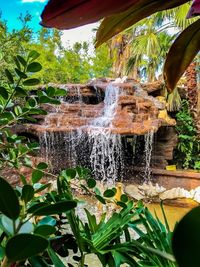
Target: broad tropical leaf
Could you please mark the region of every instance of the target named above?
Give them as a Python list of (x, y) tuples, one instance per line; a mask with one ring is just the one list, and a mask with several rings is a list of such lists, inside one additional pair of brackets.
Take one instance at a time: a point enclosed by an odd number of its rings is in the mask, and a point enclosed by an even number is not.
[(174, 231), (173, 237), (172, 240), (172, 248), (176, 259), (179, 265), (179, 266), (184, 267), (195, 266), (199, 266), (200, 258), (199, 250), (200, 242), (200, 207), (196, 207), (186, 214), (183, 218), (178, 224)]
[(44, 251), (48, 246), (48, 240), (38, 235), (26, 234), (18, 234), (9, 239), (6, 245), (5, 251), (7, 256), (9, 260), (14, 262), (16, 261), (20, 261), (36, 255)]
[(183, 31), (175, 41), (170, 50), (167, 56), (167, 58), (164, 67), (164, 76), (167, 87), (171, 92), (175, 87), (178, 81), (192, 61), (200, 49), (200, 19), (199, 19)]
[(183, 4), (189, 1), (185, 0), (176, 0), (170, 1), (164, 0), (166, 1), (160, 0), (139, 0), (134, 4), (127, 10), (119, 14), (115, 14), (104, 19), (101, 24), (97, 32), (96, 39), (96, 47), (97, 47), (115, 35), (126, 29), (142, 19), (149, 16), (154, 13), (160, 11), (170, 9)]
[(50, 0), (46, 6), (41, 16), (42, 20), (41, 25), (48, 27), (54, 27), (60, 29), (68, 29), (76, 27), (90, 23), (95, 22), (105, 17), (115, 13), (121, 12), (125, 10), (138, 1), (136, 0), (117, 0), (119, 1), (113, 0), (105, 0), (107, 1), (97, 0)]
[(8, 217), (13, 220), (16, 220), (18, 217), (20, 213), (20, 207), (18, 199), (16, 194), (14, 190), (10, 184), (5, 180), (1, 177), (0, 178), (0, 212), (2, 213)]

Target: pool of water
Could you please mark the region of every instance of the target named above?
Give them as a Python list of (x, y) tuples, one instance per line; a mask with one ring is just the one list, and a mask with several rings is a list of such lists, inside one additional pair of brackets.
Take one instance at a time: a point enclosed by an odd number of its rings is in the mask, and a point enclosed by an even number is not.
[[(164, 205), (164, 208), (167, 219), (171, 230), (173, 230), (174, 226), (176, 222), (180, 221), (181, 218), (194, 207), (190, 206), (192, 207), (178, 207), (174, 206)], [(160, 205), (158, 204), (151, 203), (146, 205), (150, 211), (154, 216), (155, 211), (159, 219), (163, 222), (165, 222), (164, 221)]]

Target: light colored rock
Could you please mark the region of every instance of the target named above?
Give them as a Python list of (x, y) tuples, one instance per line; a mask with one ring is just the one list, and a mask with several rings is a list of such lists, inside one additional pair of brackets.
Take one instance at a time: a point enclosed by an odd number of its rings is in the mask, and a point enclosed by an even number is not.
[(131, 197), (137, 200), (141, 200), (145, 198), (145, 196), (141, 194), (141, 193), (138, 188), (138, 186), (134, 185), (127, 185), (124, 190), (126, 194), (127, 194)]
[(154, 197), (158, 196), (158, 195), (166, 190), (164, 187), (157, 185), (159, 184), (154, 185), (150, 182), (148, 183), (144, 183), (143, 185), (139, 186), (138, 187), (141, 193), (146, 196), (149, 197)]
[(191, 196), (190, 192), (182, 188), (178, 187), (179, 188), (173, 188), (169, 190), (167, 190), (159, 195), (159, 197), (161, 200), (168, 199), (184, 198), (191, 198)]
[(199, 203), (200, 203), (200, 186), (190, 191), (190, 196), (191, 194), (192, 199)]

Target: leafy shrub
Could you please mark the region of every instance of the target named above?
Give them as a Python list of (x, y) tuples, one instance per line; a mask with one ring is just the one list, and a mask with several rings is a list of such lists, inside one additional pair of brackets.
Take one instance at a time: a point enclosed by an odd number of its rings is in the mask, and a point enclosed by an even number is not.
[(177, 124), (176, 129), (178, 133), (178, 145), (175, 157), (177, 161), (182, 167), (186, 169), (191, 168), (199, 169), (199, 160), (200, 142), (198, 138), (196, 130), (192, 116), (190, 113), (188, 106), (188, 102), (185, 100), (183, 100), (181, 109), (177, 114), (176, 116), (177, 120)]

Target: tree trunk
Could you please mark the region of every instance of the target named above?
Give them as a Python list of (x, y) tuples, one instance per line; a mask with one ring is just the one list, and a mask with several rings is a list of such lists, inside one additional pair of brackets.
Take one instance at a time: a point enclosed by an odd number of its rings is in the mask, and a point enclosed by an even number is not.
[(198, 89), (197, 76), (197, 64), (196, 62), (192, 62), (186, 71), (186, 80), (187, 78), (186, 85), (186, 96), (189, 103), (190, 110), (195, 122), (195, 124), (199, 138), (200, 138), (200, 97), (200, 93)]

